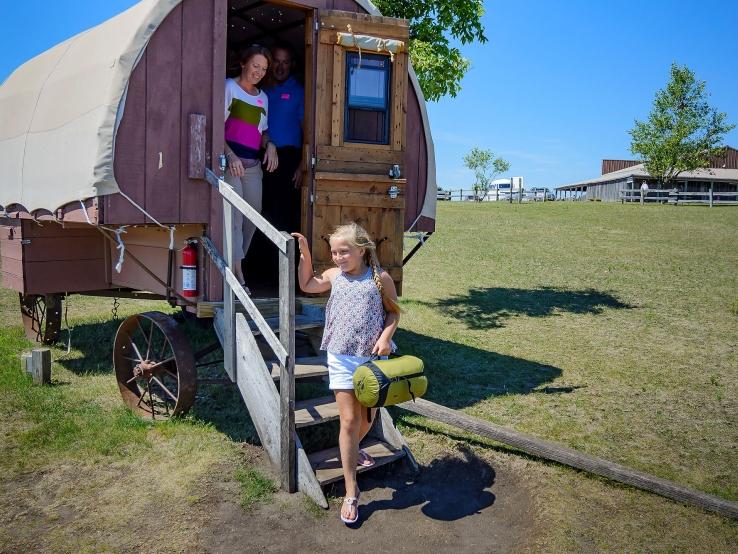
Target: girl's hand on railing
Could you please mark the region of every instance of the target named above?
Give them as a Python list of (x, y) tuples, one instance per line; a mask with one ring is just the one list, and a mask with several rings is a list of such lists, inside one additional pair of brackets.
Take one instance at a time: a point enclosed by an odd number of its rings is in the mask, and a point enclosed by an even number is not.
[(290, 235), (297, 239), (299, 251), (302, 258), (310, 258), (310, 253), (307, 239), (304, 235), (295, 232)]

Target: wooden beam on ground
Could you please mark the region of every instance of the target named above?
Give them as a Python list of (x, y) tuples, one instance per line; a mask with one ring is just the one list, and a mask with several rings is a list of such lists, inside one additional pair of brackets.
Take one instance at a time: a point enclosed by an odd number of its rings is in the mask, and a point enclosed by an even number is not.
[(733, 519), (738, 519), (738, 503), (730, 501), (633, 469), (599, 458), (582, 453), (570, 448), (499, 426), (423, 399), (418, 399), (414, 402), (406, 402), (398, 405), (398, 407), (461, 429), (514, 447), (522, 451), (540, 458), (553, 461), (601, 476), (687, 504), (691, 504)]
[(31, 358), (31, 372), (34, 384), (50, 384), (51, 380), (51, 353), (49, 348), (37, 348), (32, 351)]

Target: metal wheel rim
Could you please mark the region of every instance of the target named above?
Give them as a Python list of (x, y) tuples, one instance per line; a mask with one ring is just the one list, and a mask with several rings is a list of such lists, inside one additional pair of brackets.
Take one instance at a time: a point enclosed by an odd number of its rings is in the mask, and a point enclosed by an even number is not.
[(113, 359), (118, 386), (125, 404), (136, 414), (157, 420), (183, 414), (194, 404), (196, 388), (196, 375), (195, 360), (188, 339), (172, 318), (160, 312), (146, 312), (128, 317), (120, 325), (115, 337)]

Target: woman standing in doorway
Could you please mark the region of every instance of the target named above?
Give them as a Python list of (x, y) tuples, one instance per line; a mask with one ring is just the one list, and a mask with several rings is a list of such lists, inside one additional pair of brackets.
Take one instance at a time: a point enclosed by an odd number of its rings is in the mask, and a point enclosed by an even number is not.
[[(263, 163), (267, 171), (272, 172), (278, 167), (278, 158), (275, 145), (269, 140), (268, 129), (268, 97), (258, 86), (266, 74), (271, 63), (271, 54), (267, 48), (257, 45), (251, 45), (240, 54), (241, 73), (238, 77), (225, 80), (225, 148), (228, 164), (226, 182), (255, 209), (260, 212), (262, 204), (262, 170), (259, 155), (260, 149), (265, 149)], [(240, 261), (246, 255), (256, 227), (241, 215), (238, 210), (234, 210), (233, 226), (232, 230), (234, 258), (239, 260), (233, 270), (240, 283), (245, 283)]]

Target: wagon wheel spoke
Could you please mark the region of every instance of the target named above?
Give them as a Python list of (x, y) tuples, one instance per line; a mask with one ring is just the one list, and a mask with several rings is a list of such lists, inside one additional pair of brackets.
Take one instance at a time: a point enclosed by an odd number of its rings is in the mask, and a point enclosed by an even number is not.
[(143, 393), (140, 394), (139, 400), (137, 404), (137, 407), (140, 407), (140, 405), (144, 400), (146, 393), (147, 391), (148, 393), (148, 385), (146, 389), (144, 389)]
[(159, 379), (154, 376), (152, 378), (174, 401), (176, 403), (178, 399)]
[(144, 361), (144, 358), (142, 357), (140, 352), (136, 344), (130, 334), (128, 335), (130, 342), (130, 343), (139, 359), (141, 363), (142, 362)]
[(170, 377), (176, 380), (178, 379), (178, 375), (165, 368), (163, 368), (163, 371), (167, 373)]
[(153, 370), (156, 369), (165, 364), (167, 364), (175, 360), (175, 356), (171, 356), (171, 357), (156, 363), (149, 369)]

